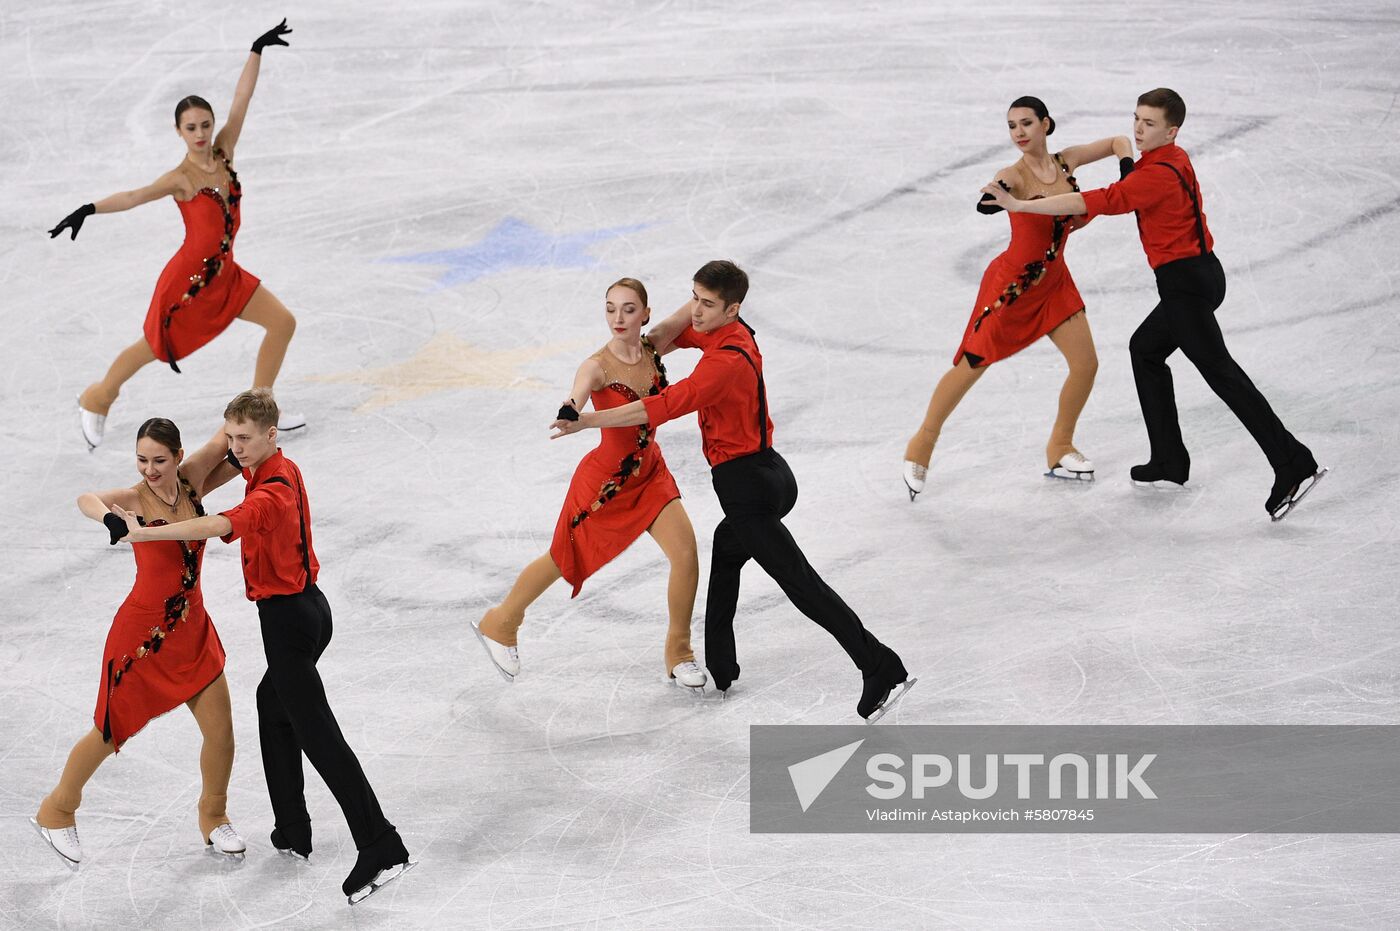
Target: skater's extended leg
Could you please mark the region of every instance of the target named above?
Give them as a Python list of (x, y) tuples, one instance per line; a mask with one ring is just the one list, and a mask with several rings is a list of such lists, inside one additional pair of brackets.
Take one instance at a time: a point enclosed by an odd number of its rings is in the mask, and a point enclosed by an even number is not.
[(691, 642), (691, 628), (699, 574), (697, 546), (693, 527), (678, 497), (667, 504), (648, 529), (668, 559), (670, 566), (667, 597), (669, 621), (664, 650), (665, 670), (673, 670), (677, 664), (695, 660)]
[(736, 533), (753, 558), (778, 585), (796, 608), (832, 635), (862, 672), (873, 671), (879, 660), (879, 641), (865, 629), (858, 616), (812, 567), (784, 524), (775, 516), (736, 521)]
[(275, 382), (284, 360), (287, 349), (296, 329), (296, 319), (291, 313), (270, 291), (259, 285), (238, 317), (263, 327), (265, 334), (259, 348), (252, 387), (271, 387)]
[(1310, 452), (1287, 430), (1262, 394), (1232, 356), (1226, 346), (1214, 311), (1198, 306), (1187, 309), (1178, 317), (1177, 326), (1182, 352), (1196, 367), (1209, 387), (1230, 409), (1246, 428), (1264, 453), (1275, 472), (1285, 472), (1300, 462), (1304, 463), (1303, 473), (1309, 474), (1317, 468)]
[(330, 608), (320, 591), (313, 586), (304, 593), (262, 600), (258, 603), (263, 640), (268, 662), (268, 676), (304, 753), (332, 793), (345, 816), (357, 849), (364, 849), (393, 828), (387, 820), (357, 758), (344, 737), (329, 704), (316, 662), (330, 641), (333, 630)]
[(518, 632), (524, 620), (527, 608), (545, 592), (552, 584), (561, 578), (560, 570), (548, 552), (529, 563), (521, 572), (502, 603), (488, 610), (478, 625), (483, 635), (500, 644), (507, 646), (517, 646)]
[(83, 789), (97, 769), (115, 750), (114, 744), (104, 740), (101, 732), (94, 728), (77, 741), (71, 750), (57, 785), (42, 802), (35, 818), (40, 827), (51, 829), (69, 828), (76, 824), (75, 813), (81, 803)]
[(222, 672), (211, 684), (186, 703), (200, 728), (202, 739), (200, 762), (202, 789), (198, 804), (199, 822), (203, 838), (208, 841), (215, 828), (230, 821), (227, 812), (227, 795), (235, 749), (230, 698), (226, 680)]
[(119, 394), (122, 386), (142, 368), (157, 358), (144, 338), (123, 349), (113, 362), (103, 379), (88, 386), (80, 397), (79, 402), (82, 409), (105, 416)]
[(711, 563), (705, 615), (705, 664), (713, 677), (716, 687), (723, 691), (738, 677), (740, 668), (737, 662), (734, 622), (740, 585), (741, 570), (750, 557), (742, 545), (730, 519), (726, 517), (720, 521), (713, 534)]
[(973, 368), (965, 355), (957, 365), (951, 368), (941, 377), (930, 399), (923, 422), (916, 433), (907, 444), (904, 459), (926, 468), (930, 462), (933, 450), (946, 420), (970, 389), (985, 371), (987, 367)]
[(793, 508), (798, 496), (797, 482), (786, 462), (773, 450), (723, 465), (715, 470), (715, 487), (738, 545), (774, 579), (796, 608), (831, 634), (865, 674), (876, 670), (886, 648), (864, 628), (858, 616), (815, 571), (781, 520)]
[(1047, 445), (1047, 467), (1054, 468), (1067, 453), (1077, 452), (1073, 441), (1078, 419), (1087, 401), (1095, 381), (1098, 363), (1094, 344), (1086, 313), (1080, 311), (1051, 331), (1049, 337), (1065, 358), (1069, 368), (1059, 396), (1057, 417)]

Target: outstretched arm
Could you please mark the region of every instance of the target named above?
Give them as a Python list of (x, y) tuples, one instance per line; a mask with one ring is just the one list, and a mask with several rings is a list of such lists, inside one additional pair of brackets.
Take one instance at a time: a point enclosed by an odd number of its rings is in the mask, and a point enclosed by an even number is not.
[(1019, 200), (996, 184), (990, 184), (981, 189), (983, 194), (990, 195), (992, 201), (1008, 211), (1055, 216), (1080, 215), (1087, 213), (1087, 209), (1082, 193), (1068, 193), (1030, 200)]
[(93, 203), (86, 204), (71, 213), (49, 231), (50, 238), (55, 238), (66, 229), (71, 231), (70, 240), (75, 240), (85, 219), (95, 213), (107, 213), (122, 212), (166, 196), (177, 196), (183, 193), (191, 193), (189, 182), (176, 170), (163, 175), (147, 186), (111, 195)]
[(281, 23), (255, 40), (236, 87), (233, 100), (224, 125), (216, 136), (215, 147), (221, 149), (230, 161), (233, 157), (233, 151), (239, 139), (250, 101), (257, 83), (263, 49), (270, 45), (289, 45), (282, 37), (293, 31), (287, 26), (285, 17)]
[(202, 540), (227, 535), (233, 530), (229, 519), (222, 514), (205, 516), (155, 527), (144, 527), (139, 524), (136, 514), (114, 503), (109, 510), (126, 523), (128, 532), (124, 539), (131, 543), (161, 540)]
[(1132, 142), (1127, 136), (1116, 136), (1102, 139), (1089, 143), (1066, 148), (1060, 153), (1064, 159), (1070, 172), (1073, 173), (1078, 167), (1113, 156), (1119, 159), (1132, 157)]
[(693, 299), (684, 304), (675, 312), (651, 328), (647, 335), (658, 353), (665, 354), (675, 348), (674, 342), (685, 329), (690, 326), (694, 303)]
[(580, 413), (577, 420), (559, 418), (550, 427), (558, 432), (551, 435), (551, 439), (573, 434), (583, 429), (616, 427), (642, 425), (650, 421), (644, 402), (639, 400), (617, 407), (605, 410)]

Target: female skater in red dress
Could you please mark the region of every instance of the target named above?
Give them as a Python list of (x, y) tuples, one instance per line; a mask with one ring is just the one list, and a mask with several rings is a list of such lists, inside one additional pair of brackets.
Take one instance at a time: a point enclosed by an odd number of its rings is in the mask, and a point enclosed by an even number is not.
[[(945, 420), (990, 364), (1009, 357), (1047, 334), (1064, 356), (1070, 368), (1060, 394), (1058, 415), (1047, 446), (1048, 477), (1092, 480), (1094, 467), (1073, 445), (1076, 422), (1090, 393), (1098, 366), (1083, 301), (1062, 258), (1065, 241), (1075, 225), (1072, 218), (1010, 214), (1012, 237), (1008, 249), (992, 261), (984, 274), (974, 310), (950, 370), (941, 378), (930, 400), (924, 421), (906, 448), (902, 472), (911, 500), (924, 489), (929, 461)], [(994, 181), (1026, 200), (1079, 189), (1072, 174), (1079, 166), (1113, 155), (1132, 157), (1131, 142), (1125, 137), (1114, 137), (1066, 149), (1052, 156), (1048, 151), (1046, 138), (1056, 126), (1039, 98), (1022, 97), (1013, 102), (1006, 117), (1012, 142), (1024, 153), (1020, 161), (996, 174)], [(978, 207), (981, 213), (997, 212), (988, 195)]]
[[(648, 427), (603, 429), (602, 441), (577, 466), (548, 552), (530, 563), (521, 573), (503, 603), (490, 609), (473, 629), (501, 674), (510, 682), (519, 671), (517, 636), (527, 608), (555, 581), (563, 577), (577, 595), (584, 581), (634, 542), (645, 531), (652, 535), (671, 563), (668, 591), (669, 626), (664, 649), (665, 666), (671, 679), (693, 689), (703, 688), (707, 678), (695, 661), (690, 639), (691, 618), (698, 584), (698, 559), (693, 528), (681, 503), (678, 488)], [(636, 279), (622, 278), (606, 291), (606, 317), (614, 338), (578, 368), (572, 393), (559, 416), (576, 418), (583, 397), (590, 397), (596, 411), (616, 407), (657, 392), (667, 384), (660, 356), (640, 332), (651, 316), (644, 286)]]
[[(265, 328), (255, 367), (253, 386), (271, 386), (277, 377), (297, 321), (280, 301), (234, 261), (233, 244), (240, 225), (242, 189), (231, 163), (259, 72), (262, 51), (267, 45), (288, 45), (282, 37), (291, 32), (284, 21), (255, 41), (236, 88), (226, 125), (214, 136), (215, 119), (211, 105), (198, 95), (182, 99), (175, 109), (175, 126), (188, 151), (180, 165), (144, 188), (119, 193), (79, 208), (49, 231), (52, 239), (68, 228), (74, 240), (88, 215), (124, 211), (167, 196), (174, 198), (186, 225), (185, 241), (159, 277), (144, 325), (144, 337), (121, 352), (103, 379), (88, 386), (79, 398), (80, 426), (90, 449), (102, 442), (106, 417), (123, 384), (147, 364), (159, 359), (179, 373), (178, 360), (191, 354), (225, 330), (236, 317)], [(282, 431), (305, 426), (303, 417), (283, 414)]]
[[(137, 565), (135, 584), (113, 620), (104, 650), (101, 681), (91, 730), (74, 745), (58, 784), (42, 803), (32, 823), (69, 866), (76, 868), (82, 857), (75, 817), (84, 787), (101, 763), (151, 720), (184, 703), (192, 712), (204, 738), (200, 758), (202, 790), (197, 807), (201, 835), (211, 852), (240, 857), (246, 845), (231, 825), (225, 810), (234, 749), (229, 692), (223, 673), (225, 653), (203, 603), (200, 580), (204, 542), (146, 542), (132, 545)], [(138, 431), (135, 459), (143, 481), (132, 487), (80, 495), (78, 505), (83, 514), (106, 525), (117, 543), (127, 526), (108, 510), (113, 503), (135, 512), (150, 526), (187, 520), (203, 514), (200, 496), (238, 473), (222, 463), (226, 444), (221, 433), (193, 455), (184, 459), (178, 428), (167, 419), (149, 419)]]

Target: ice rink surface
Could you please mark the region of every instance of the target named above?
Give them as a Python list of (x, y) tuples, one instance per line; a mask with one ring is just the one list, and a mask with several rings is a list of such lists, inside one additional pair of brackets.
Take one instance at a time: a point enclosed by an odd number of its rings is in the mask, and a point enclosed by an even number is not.
[[(741, 678), (728, 701), (696, 701), (661, 682), (666, 561), (646, 538), (592, 579), (574, 602), (560, 584), (536, 604), (521, 635), (525, 674), (509, 687), (488, 666), (467, 627), (547, 545), (573, 466), (597, 436), (548, 442), (546, 427), (583, 357), (606, 341), (603, 288), (622, 274), (645, 280), (658, 314), (678, 306), (701, 262), (728, 256), (753, 275), (745, 312), (764, 352), (777, 444), (797, 472), (803, 495), (788, 524), (826, 578), (921, 679), (896, 716), (906, 723), (1397, 723), (1397, 464), (1400, 460), (1400, 171), (1400, 12), (1392, 2), (1262, 3), (362, 3), (279, 5), (6, 2), (0, 14), (0, 310), (6, 335), (0, 701), (0, 924), (11, 927), (585, 928), (1396, 927), (1400, 838), (1382, 835), (771, 836), (748, 833), (748, 725), (854, 723), (860, 677), (833, 642), (751, 567), (739, 609)], [(94, 454), (80, 442), (73, 399), (138, 334), (155, 280), (183, 233), (169, 201), (88, 221), (76, 243), (43, 233), (78, 204), (148, 183), (183, 156), (169, 119), (175, 100), (198, 92), (224, 114), (251, 39), (288, 15), (293, 47), (269, 50), (237, 156), (246, 198), (237, 258), (300, 318), (278, 394), (312, 424), (284, 445), (306, 474), (336, 638), (320, 666), (342, 726), (420, 866), (353, 912), (338, 889), (356, 854), (336, 805), (308, 767), (316, 853), (303, 864), (274, 856), (252, 696), (265, 660), (234, 550), (211, 544), (203, 590), (228, 652), (238, 745), (229, 809), (251, 852), (236, 870), (204, 856), (196, 824), (198, 729), (183, 710), (154, 722), (96, 774), (79, 815), (87, 860), (69, 875), (26, 823), (90, 721), (106, 629), (133, 578), (132, 557), (74, 508), (78, 492), (135, 483), (131, 439), (146, 416), (168, 416), (202, 441), (249, 377), (260, 331), (242, 322), (172, 372), (153, 364), (128, 385)], [(1248, 435), (1187, 363), (1173, 359), (1193, 481), (1176, 497), (1133, 489), (1126, 471), (1147, 454), (1126, 343), (1156, 297), (1131, 219), (1103, 218), (1073, 237), (1065, 254), (1087, 303), (1102, 365), (1076, 439), (1099, 469), (1092, 487), (1040, 477), (1064, 362), (1044, 341), (989, 371), (944, 429), (925, 494), (911, 505), (898, 478), (902, 450), (966, 325), (983, 267), (1006, 243), (1007, 219), (973, 212), (978, 188), (1018, 156), (1005, 136), (1005, 106), (1022, 93), (1042, 96), (1058, 121), (1058, 145), (1129, 132), (1135, 95), (1158, 84), (1177, 88), (1191, 109), (1179, 140), (1195, 160), (1230, 291), (1219, 316), (1232, 350), (1291, 428), (1334, 473), (1282, 524), (1263, 512), (1272, 473)], [(659, 434), (699, 536), (704, 572), (718, 510), (692, 418)], [(1086, 190), (1116, 177), (1107, 161), (1078, 172)], [(237, 482), (209, 499), (215, 510), (239, 500)], [(687, 373), (697, 355), (676, 353), (672, 376)], [(703, 643), (703, 578), (694, 638)]]

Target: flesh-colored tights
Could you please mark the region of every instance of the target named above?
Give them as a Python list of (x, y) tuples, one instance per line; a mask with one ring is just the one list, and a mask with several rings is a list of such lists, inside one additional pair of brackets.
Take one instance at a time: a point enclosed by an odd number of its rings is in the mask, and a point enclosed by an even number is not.
[[(664, 658), (668, 673), (678, 663), (695, 660), (690, 637), (692, 617), (699, 575), (698, 558), (693, 528), (680, 502), (677, 498), (666, 505), (648, 529), (670, 562), (668, 593), (669, 622), (664, 649)], [(502, 603), (488, 610), (480, 623), (480, 631), (492, 640), (507, 646), (516, 646), (526, 610), (548, 587), (561, 578), (560, 570), (547, 552), (525, 567)]]
[[(234, 744), (229, 693), (223, 674), (186, 704), (194, 715), (203, 738), (200, 760), (202, 791), (198, 804), (198, 819), (202, 835), (207, 842), (213, 829), (230, 820), (226, 813), (227, 794), (234, 754)], [(115, 745), (104, 740), (101, 732), (94, 728), (77, 741), (70, 753), (58, 784), (41, 804), (36, 819), (40, 826), (50, 829), (73, 827), (76, 823), (75, 814), (81, 803), (83, 789), (101, 764), (115, 752)]]
[[(260, 285), (250, 298), (239, 318), (260, 325), (265, 331), (257, 356), (252, 387), (272, 387), (279, 373), (288, 347), (296, 328), (296, 319), (279, 300)], [(146, 365), (157, 360), (154, 352), (144, 338), (123, 349), (102, 379), (87, 386), (79, 400), (81, 408), (98, 414), (107, 415), (122, 387)]]
[[(1049, 337), (1066, 359), (1069, 369), (1060, 393), (1057, 417), (1046, 448), (1047, 466), (1054, 467), (1067, 452), (1074, 451), (1073, 437), (1078, 419), (1092, 390), (1097, 370), (1097, 359), (1086, 315), (1081, 311), (1050, 332)], [(986, 367), (972, 368), (965, 355), (957, 365), (948, 370), (939, 381), (929, 402), (923, 423), (907, 445), (904, 459), (927, 467), (944, 423), (972, 386), (986, 372)]]

